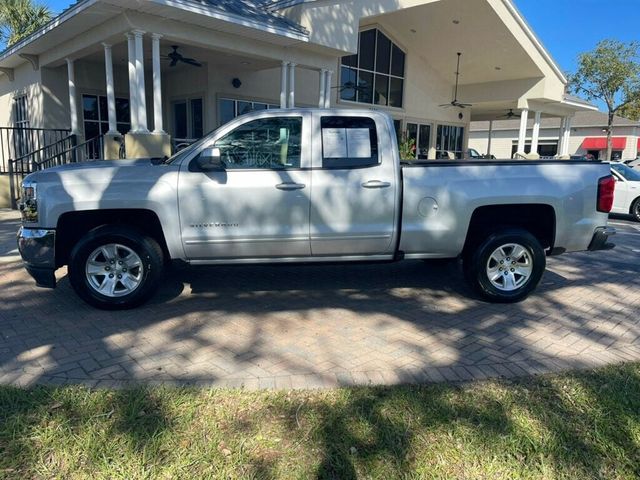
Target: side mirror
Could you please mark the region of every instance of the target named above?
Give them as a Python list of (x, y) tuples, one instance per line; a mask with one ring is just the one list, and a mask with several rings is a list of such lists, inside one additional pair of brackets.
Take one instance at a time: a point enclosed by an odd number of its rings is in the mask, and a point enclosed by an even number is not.
[(197, 159), (197, 164), (203, 171), (207, 171), (224, 170), (225, 166), (221, 158), (221, 152), (219, 148), (205, 148), (200, 154)]

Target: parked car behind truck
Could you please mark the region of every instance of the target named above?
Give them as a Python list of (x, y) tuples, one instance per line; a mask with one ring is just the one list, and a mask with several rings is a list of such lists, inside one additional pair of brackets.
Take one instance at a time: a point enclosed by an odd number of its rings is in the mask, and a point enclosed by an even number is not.
[(545, 270), (546, 256), (567, 252), (611, 248), (608, 237), (616, 232), (607, 225), (614, 184), (607, 164), (593, 162), (464, 160), (401, 163), (392, 119), (384, 113), (361, 110), (299, 110), (265, 110), (240, 117), (162, 163), (146, 160), (105, 161), (68, 165), (30, 174), (24, 181), (22, 195), (23, 225), (19, 234), (19, 247), (26, 266), (39, 286), (56, 287), (55, 270), (67, 264), (71, 284), (81, 298), (99, 309), (131, 308), (147, 300), (157, 288), (165, 262), (177, 259), (195, 265), (385, 261), (462, 257), (466, 277), (479, 295), (493, 302), (517, 302), (533, 292)]
[(611, 168), (615, 181), (614, 203), (611, 212), (626, 215), (631, 215), (638, 221), (640, 221), (640, 171), (632, 168), (620, 162), (615, 162), (611, 164)]

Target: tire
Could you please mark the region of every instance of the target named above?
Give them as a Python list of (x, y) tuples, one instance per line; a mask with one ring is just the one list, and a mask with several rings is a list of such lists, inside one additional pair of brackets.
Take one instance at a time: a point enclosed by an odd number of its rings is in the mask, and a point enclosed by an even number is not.
[[(489, 235), (474, 247), (464, 259), (464, 270), (465, 276), (471, 287), (484, 299), (494, 303), (513, 303), (521, 301), (527, 297), (538, 285), (546, 268), (546, 255), (538, 240), (527, 231), (519, 229), (505, 229)], [(514, 252), (517, 258), (512, 258)]]
[(640, 198), (637, 198), (632, 205), (630, 213), (634, 218), (636, 221), (640, 222)]
[(164, 257), (162, 249), (154, 239), (144, 235), (131, 227), (111, 225), (96, 228), (88, 233), (76, 244), (71, 253), (68, 268), (70, 283), (78, 295), (87, 303), (99, 309), (110, 310), (129, 309), (140, 305), (149, 299), (156, 291), (163, 271)]

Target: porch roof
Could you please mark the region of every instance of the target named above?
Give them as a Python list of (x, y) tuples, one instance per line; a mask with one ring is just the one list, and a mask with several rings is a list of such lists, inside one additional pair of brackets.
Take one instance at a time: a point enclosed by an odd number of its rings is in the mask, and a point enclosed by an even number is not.
[[(299, 41), (308, 42), (308, 31), (293, 21), (277, 13), (267, 10), (263, 0), (147, 0), (146, 5), (136, 4), (135, 9), (140, 10), (158, 11), (164, 8), (177, 9), (192, 14), (200, 14), (210, 18), (214, 21), (223, 22), (259, 32), (262, 36), (266, 33)], [(78, 0), (59, 15), (33, 34), (0, 53), (0, 67), (14, 68), (25, 61), (20, 54), (37, 55), (50, 48), (52, 44), (56, 44), (71, 39), (80, 32), (103, 22), (131, 7), (130, 2), (116, 0), (107, 3), (101, 0)]]

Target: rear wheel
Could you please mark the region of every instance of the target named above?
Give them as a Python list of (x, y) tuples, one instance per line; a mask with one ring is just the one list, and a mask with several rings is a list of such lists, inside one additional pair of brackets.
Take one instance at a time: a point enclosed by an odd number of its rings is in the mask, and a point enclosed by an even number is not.
[(634, 202), (631, 208), (631, 214), (634, 216), (635, 220), (640, 222), (640, 198), (639, 198), (634, 201)]
[(91, 231), (80, 240), (71, 253), (69, 265), (69, 279), (76, 293), (86, 302), (98, 308), (111, 310), (132, 308), (145, 302), (155, 291), (159, 282), (163, 266), (163, 251), (155, 240), (129, 227), (121, 226), (104, 226)]
[(527, 231), (518, 229), (507, 229), (489, 235), (476, 246), (464, 259), (465, 276), (472, 287), (483, 298), (492, 302), (503, 303), (512, 303), (520, 301), (527, 297), (536, 287), (540, 281), (546, 267), (546, 258), (544, 250), (537, 239)]

